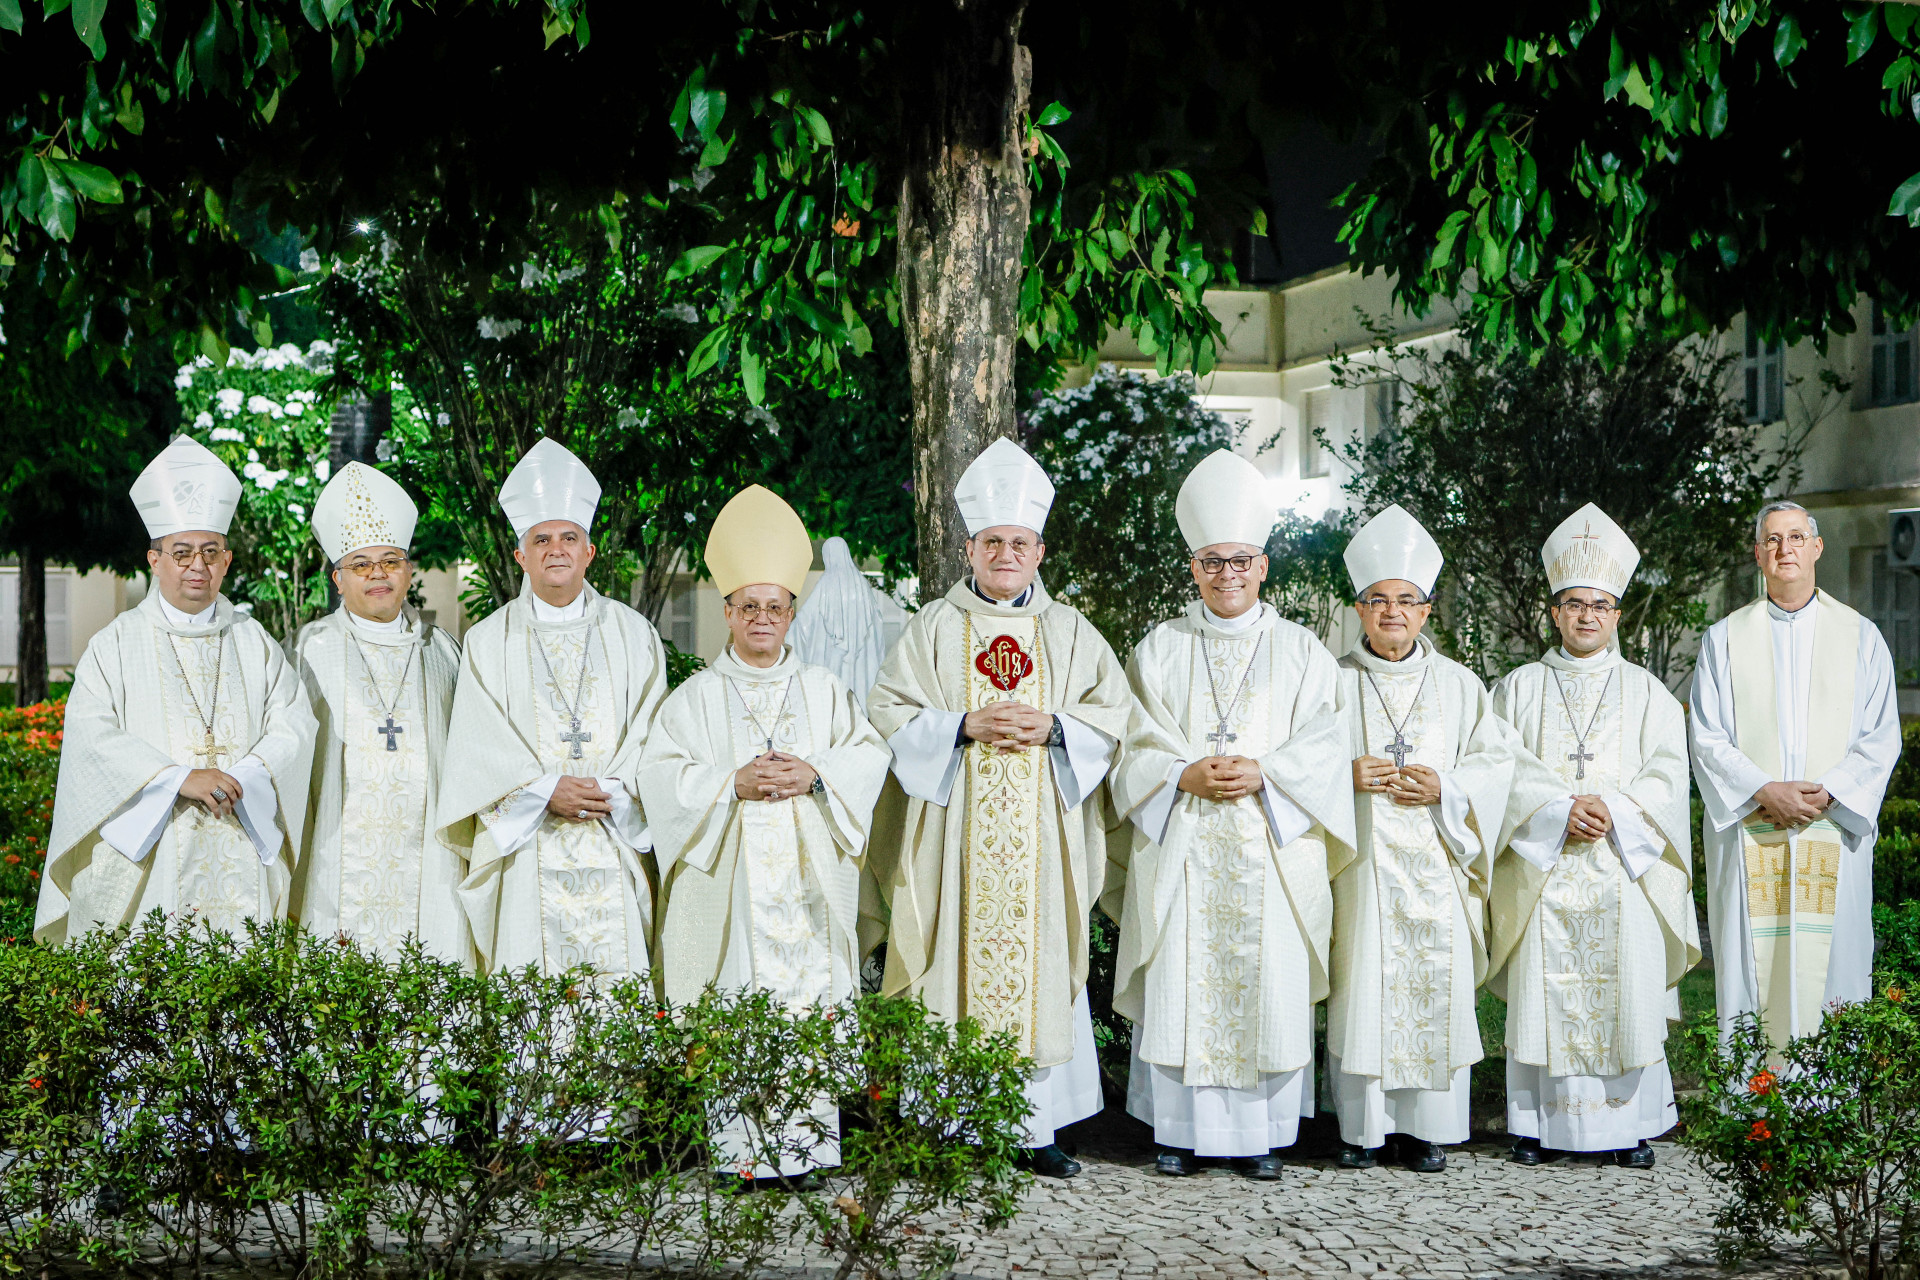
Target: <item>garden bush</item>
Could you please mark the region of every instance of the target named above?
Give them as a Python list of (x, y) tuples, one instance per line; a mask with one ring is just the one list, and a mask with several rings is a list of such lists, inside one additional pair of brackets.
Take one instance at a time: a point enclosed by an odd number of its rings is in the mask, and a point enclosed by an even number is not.
[[(943, 1023), (917, 1003), (868, 996), (840, 1006), (787, 1010), (761, 993), (710, 994), (680, 1009), (662, 1006), (645, 978), (597, 983), (588, 973), (474, 975), (412, 951), (396, 962), (280, 924), (239, 939), (161, 923), (157, 915), (130, 935), (93, 935), (66, 949), (0, 949), (0, 1147), (14, 1154), (0, 1170), (0, 1271), (52, 1271), (78, 1266), (141, 1276), (222, 1267), (330, 1276), (466, 1277), (509, 1248), (515, 1260), (550, 1265), (577, 1258), (635, 1269), (751, 1273), (777, 1250), (799, 1244), (834, 1255), (841, 1276), (939, 1272), (952, 1264), (953, 1246), (925, 1221), (934, 1212), (962, 1215), (989, 1229), (1010, 1220), (1027, 1178), (1014, 1167), (1026, 1106), (1023, 1063), (1006, 1039)], [(811, 1149), (823, 1136), (813, 1116), (821, 1099), (839, 1104), (840, 1165), (743, 1195), (737, 1176)]]
[(44, 867), (64, 723), (65, 699), (19, 707), (0, 708), (0, 943), (30, 937), (40, 875)]

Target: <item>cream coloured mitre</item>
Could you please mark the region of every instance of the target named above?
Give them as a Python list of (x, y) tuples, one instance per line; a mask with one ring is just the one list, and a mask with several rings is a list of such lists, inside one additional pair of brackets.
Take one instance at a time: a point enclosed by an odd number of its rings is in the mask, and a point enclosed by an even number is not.
[(1264, 549), (1279, 513), (1266, 478), (1252, 462), (1226, 449), (1215, 449), (1190, 472), (1180, 488), (1176, 503), (1176, 520), (1190, 552), (1195, 553), (1208, 546), (1227, 543), (1245, 544)]
[(390, 546), (405, 551), (410, 547), (418, 516), (417, 508), (403, 488), (391, 478), (372, 467), (353, 460), (332, 476), (315, 503), (310, 524), (329, 561), (336, 564), (351, 552), (367, 547)]
[(575, 523), (584, 531), (589, 530), (602, 488), (587, 467), (567, 448), (544, 436), (525, 453), (509, 474), (500, 489), (499, 503), (519, 540), (534, 526), (552, 520), (566, 520)]
[(209, 449), (187, 436), (178, 436), (146, 466), (129, 491), (151, 539), (180, 532), (203, 530), (226, 535), (243, 489), (240, 479)]
[(741, 587), (762, 584), (784, 586), (797, 599), (804, 587), (813, 557), (811, 542), (797, 513), (778, 495), (757, 483), (736, 494), (720, 511), (711, 528), (704, 555), (717, 592), (724, 598)]
[(1604, 591), (1618, 599), (1623, 595), (1640, 559), (1640, 552), (1625, 532), (1596, 505), (1588, 502), (1554, 530), (1543, 545), (1541, 554), (1552, 594), (1570, 587), (1587, 587)]
[(1354, 535), (1343, 556), (1356, 596), (1375, 583), (1388, 580), (1408, 580), (1430, 597), (1444, 558), (1439, 547), (1422, 525), (1400, 506), (1394, 503), (1373, 517)]
[(1055, 495), (1055, 487), (1040, 466), (1025, 450), (1007, 438), (999, 438), (980, 453), (962, 474), (954, 494), (970, 537), (997, 525), (1017, 525), (1041, 533)]

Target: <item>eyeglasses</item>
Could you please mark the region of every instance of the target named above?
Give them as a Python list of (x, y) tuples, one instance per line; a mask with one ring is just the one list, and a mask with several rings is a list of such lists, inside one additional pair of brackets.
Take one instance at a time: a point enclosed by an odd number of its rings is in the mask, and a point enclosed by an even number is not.
[(1591, 615), (1598, 619), (1603, 619), (1610, 613), (1617, 611), (1620, 606), (1596, 600), (1570, 599), (1556, 604), (1554, 608), (1566, 610), (1574, 616)]
[(1249, 573), (1256, 557), (1249, 555), (1237, 555), (1229, 557), (1210, 556), (1202, 558), (1195, 556), (1195, 561), (1204, 573), (1210, 576), (1217, 576), (1229, 565), (1235, 573)]
[(1806, 532), (1796, 530), (1784, 535), (1776, 534), (1769, 535), (1762, 540), (1762, 544), (1771, 551), (1779, 551), (1783, 545), (1797, 550), (1803, 548), (1812, 540), (1812, 536)]
[(1383, 610), (1392, 605), (1407, 610), (1426, 605), (1429, 601), (1406, 595), (1390, 598), (1378, 595), (1363, 599), (1358, 602), (1361, 607), (1376, 612)]
[(160, 553), (171, 559), (182, 569), (190, 567), (196, 559), (202, 560), (208, 568), (212, 568), (218, 558), (226, 552), (227, 548), (211, 547), (200, 548), (178, 548)]
[(750, 621), (757, 621), (763, 616), (770, 622), (778, 623), (791, 617), (795, 611), (791, 604), (762, 604), (753, 601), (741, 604), (729, 603), (726, 607), (734, 611)]
[(405, 558), (398, 556), (387, 556), (376, 560), (359, 560), (346, 563), (339, 567), (362, 579), (371, 576), (376, 567), (384, 577), (394, 577), (411, 563)]
[(1009, 541), (993, 535), (979, 540), (979, 544), (989, 557), (996, 557), (1004, 550), (1010, 550), (1016, 559), (1024, 560), (1037, 549), (1038, 544), (1029, 542), (1021, 537)]

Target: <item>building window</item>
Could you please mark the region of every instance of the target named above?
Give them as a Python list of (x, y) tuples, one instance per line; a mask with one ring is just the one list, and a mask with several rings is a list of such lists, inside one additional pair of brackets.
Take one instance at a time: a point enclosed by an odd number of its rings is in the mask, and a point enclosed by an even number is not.
[(1398, 424), (1404, 401), (1404, 385), (1399, 379), (1384, 379), (1367, 385), (1365, 405), (1364, 441), (1369, 444), (1392, 431)]
[(1756, 328), (1747, 326), (1745, 353), (1742, 363), (1745, 382), (1745, 416), (1748, 422), (1765, 423), (1780, 420), (1784, 415), (1784, 347), (1778, 340), (1762, 343)]
[[(46, 573), (45, 623), (48, 663), (50, 667), (68, 666), (73, 662), (68, 603), (70, 575), (50, 568)], [(17, 663), (20, 628), (19, 623), (19, 574), (9, 573), (0, 577), (0, 666), (11, 667)]]
[(1920, 575), (1911, 570), (1890, 567), (1885, 549), (1875, 549), (1870, 552), (1870, 586), (1866, 613), (1879, 628), (1890, 650), (1898, 683), (1905, 686), (1920, 684)]
[(1237, 281), (1241, 286), (1281, 284), (1285, 277), (1281, 262), (1269, 237), (1248, 231), (1235, 244), (1234, 262)]
[(669, 593), (662, 619), (661, 633), (680, 652), (690, 654), (695, 653), (695, 614), (696, 590), (691, 579), (677, 581)]
[(1916, 393), (1916, 334), (1912, 327), (1895, 331), (1889, 324), (1879, 303), (1873, 303), (1871, 334), (1871, 393), (1873, 406), (1880, 406), (1910, 402), (1920, 397)]
[(1333, 432), (1334, 388), (1328, 387), (1307, 392), (1303, 400), (1300, 448), (1300, 477), (1305, 478), (1320, 478), (1330, 475)]

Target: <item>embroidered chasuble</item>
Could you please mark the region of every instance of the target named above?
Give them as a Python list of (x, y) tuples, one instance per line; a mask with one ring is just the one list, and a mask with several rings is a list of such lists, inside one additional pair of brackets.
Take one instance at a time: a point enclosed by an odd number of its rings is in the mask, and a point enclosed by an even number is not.
[[(67, 712), (51, 837), (35, 922), (35, 939), (54, 944), (96, 928), (135, 924), (156, 908), (169, 916), (187, 912), (206, 927), (241, 935), (247, 920), (270, 921), (285, 916), (294, 855), (302, 837), (314, 723), (305, 688), (272, 635), (220, 596), (206, 624), (177, 625), (164, 614), (157, 590), (95, 636), (77, 667)], [(242, 806), (217, 820), (200, 805), (177, 796), (190, 769), (220, 767), (243, 784)]]
[[(1762, 599), (1715, 624), (1703, 639), (1691, 696), (1693, 764), (1704, 803), (1703, 844), (1707, 855), (1709, 922), (1716, 944), (1716, 986), (1722, 1031), (1742, 1012), (1757, 1012), (1775, 1045), (1817, 1029), (1825, 1005), (1870, 995), (1872, 856), (1879, 806), (1901, 745), (1895, 679), (1887, 648), (1875, 625), (1823, 592), (1794, 614)], [(1810, 781), (1826, 787), (1834, 802), (1819, 819), (1801, 828), (1779, 829), (1758, 814), (1753, 794), (1770, 781)]]
[[(664, 651), (646, 618), (586, 587), (584, 616), (569, 621), (543, 621), (535, 614), (529, 586), (516, 600), (467, 633), (449, 732), (461, 759), (443, 778), (436, 820), (442, 841), (458, 840), (461, 822), (477, 818), (467, 876), (457, 891), (482, 963), (496, 969), (536, 964), (549, 974), (584, 965), (601, 975), (619, 976), (648, 970), (655, 874), (636, 782), (646, 734), (666, 689)], [(545, 804), (559, 776), (591, 777), (614, 796), (612, 818), (577, 821), (547, 813)]]
[[(882, 798), (869, 857), (875, 884), (889, 913), (884, 991), (917, 993), (946, 1018), (972, 1016), (990, 1031), (1007, 1031), (1041, 1069), (1066, 1063), (1076, 1056), (1076, 1007), (1087, 977), (1088, 914), (1105, 878), (1108, 805), (1101, 787), (1110, 753), (1125, 731), (1131, 700), (1123, 671), (1104, 639), (1076, 610), (1052, 600), (1037, 581), (1027, 603), (1017, 606), (986, 601), (963, 582), (914, 616), (886, 663), (869, 703), (869, 716), (893, 749), (898, 780)], [(970, 742), (954, 747), (964, 713), (1002, 700), (1017, 700), (1060, 717), (1067, 747), (1003, 751)], [(916, 782), (908, 761), (933, 761), (930, 781)]]
[(471, 965), (475, 958), (457, 893), (471, 845), (471, 822), (451, 830), (451, 845), (432, 829), (439, 780), (446, 761), (447, 729), (460, 662), (460, 649), (450, 635), (406, 611), (397, 630), (356, 625), (343, 608), (303, 628), (295, 653), (319, 720), (305, 851), (294, 876), (292, 914), (305, 928), (324, 937), (343, 933), (379, 955), (397, 958), (408, 936), (419, 940), (430, 955)]
[[(1339, 706), (1348, 734), (1348, 763), (1362, 755), (1391, 758), (1397, 741), (1408, 764), (1426, 765), (1441, 774), (1441, 803), (1422, 807), (1399, 806), (1384, 794), (1355, 794), (1357, 857), (1332, 881), (1335, 911), (1328, 1027), (1330, 1061), (1344, 1140), (1371, 1147), (1395, 1130), (1436, 1142), (1464, 1141), (1466, 1068), (1482, 1057), (1474, 995), (1486, 974), (1485, 906), (1492, 858), (1489, 846), (1501, 828), (1513, 766), (1511, 730), (1493, 713), (1487, 691), (1469, 671), (1434, 651), (1430, 639), (1420, 636), (1414, 653), (1398, 664), (1379, 659), (1361, 641), (1340, 661)], [(1409, 1119), (1420, 1104), (1412, 1093), (1459, 1095), (1445, 1105), (1445, 1125)], [(1404, 1113), (1391, 1096), (1403, 1091), (1410, 1094)]]

